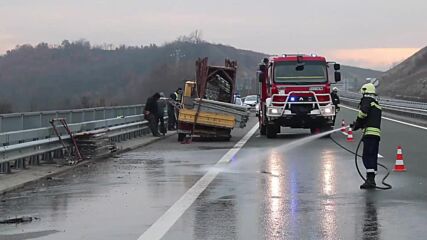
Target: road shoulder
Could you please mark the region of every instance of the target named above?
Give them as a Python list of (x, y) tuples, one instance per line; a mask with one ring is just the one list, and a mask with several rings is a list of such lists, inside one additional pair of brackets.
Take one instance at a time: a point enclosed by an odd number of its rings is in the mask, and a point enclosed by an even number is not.
[[(94, 161), (99, 159), (91, 159), (72, 166), (57, 166), (54, 164), (45, 164), (37, 166), (29, 166), (25, 169), (19, 170), (15, 170), (10, 174), (0, 174), (0, 195), (4, 195), (12, 191), (16, 190), (29, 184), (46, 178), (57, 176), (68, 171), (87, 164)], [(118, 149), (117, 154), (133, 150), (138, 148), (143, 147), (166, 138), (176, 134), (174, 132), (168, 132), (165, 137), (156, 137), (146, 136), (139, 138), (133, 139), (129, 141), (120, 142), (116, 143)]]

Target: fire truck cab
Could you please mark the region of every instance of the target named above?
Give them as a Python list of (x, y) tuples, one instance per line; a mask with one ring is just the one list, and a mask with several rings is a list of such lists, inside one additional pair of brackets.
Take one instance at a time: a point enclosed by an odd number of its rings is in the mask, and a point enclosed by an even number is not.
[(329, 130), (333, 128), (333, 122), (336, 112), (335, 107), (332, 103), (330, 94), (331, 90), (331, 83), (337, 82), (341, 80), (340, 65), (334, 62), (327, 62), (324, 57), (313, 55), (286, 54), (263, 59), (257, 72), (257, 76), (260, 84), (259, 90), (260, 98), (259, 114), (258, 112), (260, 131), (262, 135), (267, 135), (268, 138), (274, 138), (281, 131), (281, 127), (302, 128), (310, 129), (312, 133)]

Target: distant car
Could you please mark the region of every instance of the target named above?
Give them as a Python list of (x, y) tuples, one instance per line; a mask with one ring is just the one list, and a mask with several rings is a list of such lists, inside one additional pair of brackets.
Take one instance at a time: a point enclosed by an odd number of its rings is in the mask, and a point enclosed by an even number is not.
[(259, 102), (259, 97), (256, 95), (249, 95), (247, 96), (246, 96), (244, 101), (244, 105), (249, 106), (254, 109), (255, 109), (256, 104)]

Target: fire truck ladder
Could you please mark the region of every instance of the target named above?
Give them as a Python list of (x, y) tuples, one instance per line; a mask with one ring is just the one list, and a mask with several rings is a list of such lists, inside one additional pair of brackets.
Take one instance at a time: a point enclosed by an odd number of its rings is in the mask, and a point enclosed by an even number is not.
[(56, 125), (55, 122), (59, 122), (69, 135), (74, 147), (74, 154), (77, 158), (77, 162), (79, 162), (83, 160), (79, 149), (76, 141), (70, 129), (69, 128), (65, 118), (54, 118), (49, 121), (52, 126), (54, 131), (61, 143), (68, 156), (69, 160), (72, 158), (72, 149), (70, 152), (68, 149), (58, 130)]

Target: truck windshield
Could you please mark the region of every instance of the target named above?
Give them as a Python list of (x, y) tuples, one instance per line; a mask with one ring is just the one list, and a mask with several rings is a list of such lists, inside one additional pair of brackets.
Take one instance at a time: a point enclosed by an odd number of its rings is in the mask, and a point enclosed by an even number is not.
[(274, 73), (274, 81), (277, 83), (291, 83), (295, 84), (314, 83), (323, 83), (327, 81), (326, 74), (326, 68), (324, 63), (320, 62), (304, 62), (304, 68), (300, 71), (296, 71), (297, 62), (280, 62), (275, 64)]

